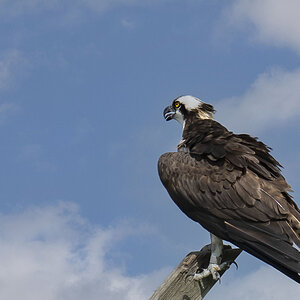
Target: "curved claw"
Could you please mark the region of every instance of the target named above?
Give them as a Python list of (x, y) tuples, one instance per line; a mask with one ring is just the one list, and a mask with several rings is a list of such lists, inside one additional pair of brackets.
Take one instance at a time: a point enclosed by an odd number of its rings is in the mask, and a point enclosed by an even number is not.
[(194, 277), (195, 275), (200, 273), (200, 270), (204, 271), (203, 270), (205, 269), (202, 268), (200, 269), (196, 269), (198, 270), (194, 273), (187, 274), (185, 278), (185, 284), (187, 280), (189, 277)]
[[(219, 265), (217, 264), (210, 264), (207, 269), (198, 269), (196, 273), (191, 273), (186, 275), (185, 280), (185, 284), (189, 277), (194, 277), (192, 278), (196, 281), (202, 281), (203, 278), (210, 276), (216, 281), (219, 281), (220, 285), (221, 283), (221, 276), (219, 272), (220, 271), (228, 269), (230, 267), (230, 263), (228, 262), (223, 262), (223, 263)], [(235, 265), (237, 269), (238, 267), (238, 266), (236, 262), (235, 261), (233, 262)], [(199, 271), (202, 270), (201, 272)]]
[(192, 273), (191, 274), (187, 274), (185, 278), (185, 283), (186, 283), (188, 278), (191, 277), (192, 277), (196, 274)]
[(221, 265), (215, 264), (210, 264), (207, 269), (205, 269), (200, 273), (196, 273), (194, 276), (194, 280), (202, 280), (202, 279), (211, 275), (213, 279), (217, 281), (218, 279), (219, 281), (220, 277), (219, 271), (225, 266)]
[(238, 265), (235, 261), (231, 262), (236, 266), (236, 270), (238, 270)]

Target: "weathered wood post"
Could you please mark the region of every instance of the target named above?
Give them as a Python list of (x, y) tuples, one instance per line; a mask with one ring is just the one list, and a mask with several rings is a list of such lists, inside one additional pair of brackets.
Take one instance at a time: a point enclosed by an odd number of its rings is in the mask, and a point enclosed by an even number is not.
[[(194, 281), (191, 276), (187, 278), (187, 274), (194, 274), (199, 269), (208, 267), (210, 256), (210, 245), (207, 245), (199, 251), (189, 253), (180, 263), (177, 267), (166, 279), (156, 291), (149, 300), (202, 300), (216, 282), (211, 276), (205, 278), (201, 281)], [(242, 250), (237, 248), (233, 249), (228, 245), (224, 245), (222, 262), (226, 261), (232, 264), (241, 252)], [(219, 273), (222, 276), (226, 270)]]

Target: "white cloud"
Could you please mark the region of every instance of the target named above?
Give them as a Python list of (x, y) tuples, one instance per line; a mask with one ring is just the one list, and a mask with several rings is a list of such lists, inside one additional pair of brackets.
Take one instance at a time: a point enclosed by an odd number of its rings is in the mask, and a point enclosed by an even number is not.
[(135, 300), (147, 299), (166, 275), (166, 269), (140, 276), (127, 276), (122, 268), (118, 267), (117, 261), (111, 262), (107, 255), (117, 244), (120, 240), (131, 234), (145, 234), (127, 226), (106, 229), (93, 227), (79, 216), (76, 205), (62, 203), (57, 206), (38, 208), (33, 208), (21, 213), (0, 216), (0, 280), (1, 284), (0, 299), (13, 300), (18, 299), (29, 300), (55, 300), (59, 299), (70, 300), (116, 299)]
[[(77, 206), (70, 203), (61, 203), (55, 206), (47, 207), (34, 207), (20, 213), (0, 215), (0, 280), (1, 284), (0, 299), (11, 300), (19, 299), (26, 300), (55, 300), (59, 299), (68, 300), (96, 300), (100, 299), (113, 300), (147, 300), (170, 272), (169, 268), (138, 276), (128, 276), (123, 268), (119, 266), (119, 255), (117, 260), (112, 256), (107, 256), (118, 246), (118, 242), (125, 239), (131, 235), (147, 235), (147, 228), (138, 229), (127, 225), (105, 228), (95, 227), (90, 224), (79, 215)], [(296, 299), (299, 292), (299, 286), (283, 275), (271, 268), (263, 267), (257, 271), (236, 279), (229, 278), (232, 273), (228, 272), (222, 281), (222, 285), (218, 285), (208, 294), (207, 299), (255, 299), (259, 300), (268, 299)], [(235, 276), (239, 275), (235, 270)]]
[(295, 299), (299, 298), (299, 284), (293, 281), (279, 272), (269, 267), (261, 267), (259, 270), (237, 279), (226, 280), (225, 278), (221, 285), (214, 288), (212, 292), (207, 296), (207, 300), (211, 299), (234, 300), (254, 300), (252, 299), (261, 300), (270, 299), (274, 300), (291, 299)]
[(227, 12), (226, 15), (226, 20), (237, 28), (243, 23), (247, 22), (255, 26), (255, 38), (259, 39), (261, 42), (290, 47), (300, 53), (300, 17), (299, 19), (300, 4), (300, 0), (235, 0), (233, 4)]
[(254, 132), (273, 126), (279, 126), (293, 118), (299, 118), (300, 114), (300, 68), (290, 72), (278, 69), (274, 69), (269, 72), (260, 75), (244, 95), (220, 101), (215, 108), (221, 113), (217, 113), (216, 119), (237, 132), (248, 131)]

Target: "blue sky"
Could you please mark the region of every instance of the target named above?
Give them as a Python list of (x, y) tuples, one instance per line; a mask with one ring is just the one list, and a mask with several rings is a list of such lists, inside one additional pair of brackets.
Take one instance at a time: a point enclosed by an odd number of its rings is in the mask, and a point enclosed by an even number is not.
[[(1, 299), (127, 299), (134, 300), (147, 299), (164, 278), (188, 252), (199, 249), (209, 241), (208, 235), (201, 227), (185, 217), (173, 203), (160, 183), (157, 173), (157, 159), (163, 152), (174, 151), (181, 137), (181, 128), (174, 122), (166, 123), (162, 116), (163, 109), (176, 97), (183, 94), (192, 94), (215, 106), (217, 119), (235, 132), (246, 132), (258, 137), (274, 149), (273, 154), (284, 166), (284, 174), (293, 188), (295, 200), (299, 202), (300, 142), (300, 41), (298, 12), (300, 8), (298, 1), (268, 0), (200, 1), (138, 0), (77, 0), (73, 1), (12, 0), (0, 2), (0, 102), (1, 168), (0, 263)], [(238, 260), (239, 270), (230, 270), (219, 285), (207, 296), (208, 300), (228, 292), (228, 299), (248, 299), (255, 286), (257, 299), (283, 299), (280, 293), (293, 297), (299, 293), (299, 287), (276, 271), (246, 254), (242, 254)]]

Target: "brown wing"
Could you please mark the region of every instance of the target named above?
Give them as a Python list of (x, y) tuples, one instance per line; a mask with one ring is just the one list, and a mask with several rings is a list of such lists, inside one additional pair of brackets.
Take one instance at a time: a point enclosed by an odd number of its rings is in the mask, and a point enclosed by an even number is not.
[(276, 268), (290, 277), (300, 283), (300, 252), (292, 246), (294, 242), (300, 248), (300, 213), (297, 206), (288, 194), (289, 186), (281, 175), (277, 163), (258, 142), (253, 143), (254, 139), (247, 136), (249, 140), (243, 136), (235, 136), (229, 144), (223, 142), (211, 144), (207, 143), (201, 151), (201, 143), (192, 148), (193, 153), (178, 152), (174, 153), (167, 153), (161, 156), (158, 163), (159, 174), (162, 182), (173, 200), (185, 214), (220, 238), (227, 240)]

